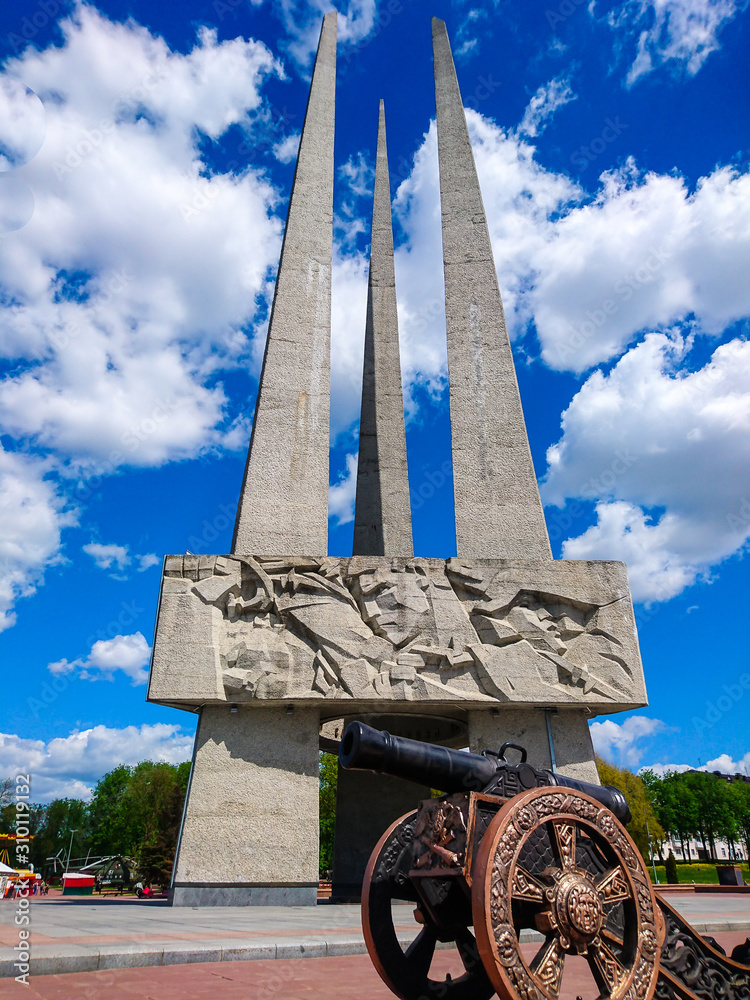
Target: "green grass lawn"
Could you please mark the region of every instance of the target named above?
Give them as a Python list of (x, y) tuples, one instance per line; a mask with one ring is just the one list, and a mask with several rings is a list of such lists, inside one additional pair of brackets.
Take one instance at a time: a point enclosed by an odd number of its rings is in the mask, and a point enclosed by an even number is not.
[[(677, 870), (679, 883), (718, 884), (718, 877), (715, 864), (677, 864)], [(666, 883), (665, 865), (656, 865), (656, 871), (659, 883)], [(743, 878), (746, 883), (750, 884), (750, 872), (747, 864), (743, 863), (740, 866)], [(649, 865), (648, 870), (653, 883), (653, 868)]]

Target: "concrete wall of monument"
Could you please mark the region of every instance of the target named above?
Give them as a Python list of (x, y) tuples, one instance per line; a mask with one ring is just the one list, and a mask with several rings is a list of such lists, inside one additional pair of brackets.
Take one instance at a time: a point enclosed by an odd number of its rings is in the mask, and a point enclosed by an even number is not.
[(641, 707), (647, 700), (625, 565), (618, 562), (400, 558), (359, 556), (347, 558), (176, 555), (165, 558), (148, 700), (178, 704), (289, 702), (310, 705), (336, 702), (335, 712), (394, 708), (394, 703), (481, 708), (499, 704), (588, 706), (592, 713)]

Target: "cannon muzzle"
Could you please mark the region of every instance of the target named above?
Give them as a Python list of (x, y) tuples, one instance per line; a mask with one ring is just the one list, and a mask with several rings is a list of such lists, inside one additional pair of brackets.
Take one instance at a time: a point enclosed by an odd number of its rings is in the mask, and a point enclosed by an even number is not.
[(550, 771), (538, 770), (525, 762), (525, 752), (521, 764), (511, 764), (495, 754), (475, 754), (396, 736), (372, 728), (360, 722), (352, 722), (343, 734), (339, 750), (339, 761), (344, 768), (366, 770), (398, 777), (447, 792), (483, 791), (503, 795), (503, 776), (513, 773), (516, 792), (546, 785), (564, 786), (587, 794), (609, 809), (625, 825), (632, 819), (627, 800), (621, 791), (613, 786), (602, 786), (566, 777)]

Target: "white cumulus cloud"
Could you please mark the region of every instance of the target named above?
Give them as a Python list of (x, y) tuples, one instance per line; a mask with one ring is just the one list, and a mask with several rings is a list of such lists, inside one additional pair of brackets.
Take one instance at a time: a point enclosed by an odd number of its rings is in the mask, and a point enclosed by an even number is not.
[(356, 453), (346, 455), (346, 469), (337, 482), (329, 487), (329, 517), (333, 517), (339, 525), (351, 522), (354, 518), (358, 457)]
[(249, 163), (241, 174), (210, 174), (197, 148), (201, 137), (214, 141), (235, 124), (250, 134), (264, 111), (261, 85), (282, 70), (263, 43), (238, 39), (219, 43), (213, 32), (201, 28), (196, 46), (184, 56), (135, 23), (114, 24), (91, 7), (80, 3), (62, 25), (64, 44), (39, 51), (32, 47), (5, 64), (5, 76), (30, 85), (46, 104), (47, 133), (43, 148), (20, 172), (33, 191), (37, 209), (27, 225), (0, 245), (0, 280), (7, 301), (0, 350), (15, 366), (0, 386), (0, 416), (7, 431), (31, 445), (55, 453), (61, 465), (102, 474), (126, 465), (156, 465), (174, 458), (192, 456), (231, 433), (223, 390), (212, 378), (221, 365), (232, 367), (248, 348), (248, 333), (268, 292), (268, 277), (277, 260), (281, 223), (274, 215), (277, 196), (259, 167)]
[(70, 661), (63, 659), (49, 664), (48, 668), (52, 674), (59, 675), (77, 672), (80, 679), (91, 681), (104, 680), (113, 680), (116, 671), (120, 670), (131, 679), (133, 685), (145, 684), (148, 679), (148, 666), (151, 652), (151, 648), (141, 632), (128, 635), (116, 635), (112, 639), (95, 641), (88, 656)]
[[(590, 195), (564, 174), (544, 169), (533, 145), (513, 130), (504, 130), (472, 110), (466, 111), (507, 319), (514, 338), (534, 329), (544, 361), (551, 368), (581, 373), (618, 356), (645, 331), (692, 319), (704, 335), (719, 336), (734, 323), (750, 317), (750, 284), (744, 279), (750, 268), (750, 175), (722, 165), (690, 189), (681, 176), (641, 172), (631, 158), (621, 169), (603, 173)], [(440, 221), (435, 130), (433, 123), (415, 157), (412, 171), (399, 187), (393, 207), (406, 238), (396, 255), (405, 374), (434, 378), (444, 367), (444, 319)], [(609, 128), (627, 153), (627, 124), (615, 118)]]
[[(287, 45), (290, 56), (303, 68), (310, 66), (317, 49), (322, 19), (334, 6), (328, 0), (277, 0), (276, 6), (289, 37)], [(336, 5), (338, 10), (337, 27), (339, 57), (347, 55), (347, 51), (367, 41), (377, 29), (377, 0), (346, 0)]]
[(723, 753), (704, 764), (694, 768), (687, 764), (657, 763), (645, 765), (638, 770), (642, 771), (650, 770), (660, 778), (670, 773), (682, 773), (689, 770), (693, 770), (711, 772), (716, 771), (731, 775), (737, 774), (750, 775), (750, 751), (737, 761), (731, 754)]
[(542, 133), (546, 127), (550, 119), (559, 108), (576, 99), (577, 95), (572, 92), (569, 79), (561, 77), (550, 81), (545, 85), (540, 86), (531, 99), (526, 109), (522, 120), (518, 127), (517, 132), (530, 137), (534, 137)]
[(15, 623), (14, 605), (18, 598), (32, 595), (42, 580), (45, 568), (60, 561), (61, 529), (75, 523), (75, 516), (49, 477), (50, 466), (47, 462), (15, 452), (7, 452), (0, 445), (0, 582), (0, 632)]
[(750, 533), (750, 342), (736, 339), (718, 346), (705, 366), (690, 370), (691, 341), (675, 334), (651, 334), (628, 352), (607, 375), (598, 371), (589, 377), (562, 416), (563, 437), (547, 451), (548, 471), (542, 490), (545, 502), (562, 505), (566, 498), (597, 500), (597, 523), (581, 535), (564, 542), (564, 558), (626, 560), (634, 599), (644, 601), (669, 599), (747, 543)]
[(104, 544), (92, 542), (83, 546), (82, 550), (93, 558), (97, 567), (104, 570), (108, 570), (114, 568), (120, 571), (119, 574), (109, 574), (118, 579), (128, 579), (121, 574), (135, 561), (137, 565), (137, 571), (142, 572), (160, 563), (159, 557), (152, 553), (140, 555), (131, 555), (129, 547), (116, 544)]
[(121, 764), (134, 765), (144, 760), (176, 764), (191, 759), (194, 736), (183, 732), (180, 726), (158, 723), (153, 725), (130, 726), (118, 729), (100, 725), (48, 741), (28, 739), (11, 734), (0, 734), (0, 774), (30, 773), (32, 777), (31, 798), (34, 802), (46, 802), (59, 797), (89, 798), (96, 782), (106, 773)]
[(623, 723), (616, 723), (611, 718), (600, 722), (596, 721), (590, 724), (590, 732), (596, 753), (608, 761), (617, 765), (631, 768), (638, 765), (646, 749), (644, 745), (652, 736), (665, 728), (665, 724), (660, 720), (637, 715), (628, 717)]
[(747, 8), (747, 0), (626, 0), (607, 16), (608, 23), (621, 37), (621, 47), (629, 53), (629, 37), (637, 36), (636, 54), (627, 74), (626, 82), (629, 86), (666, 63), (694, 77), (711, 53), (720, 48), (719, 35), (726, 24)]
[(101, 544), (92, 542), (83, 546), (83, 551), (93, 558), (98, 568), (104, 569), (108, 569), (114, 565), (121, 570), (125, 568), (131, 561), (127, 546), (122, 546), (115, 544)]
[(726, 774), (738, 774), (750, 775), (750, 751), (738, 760), (733, 759), (732, 755), (724, 753), (709, 761), (699, 769), (709, 771), (719, 771)]

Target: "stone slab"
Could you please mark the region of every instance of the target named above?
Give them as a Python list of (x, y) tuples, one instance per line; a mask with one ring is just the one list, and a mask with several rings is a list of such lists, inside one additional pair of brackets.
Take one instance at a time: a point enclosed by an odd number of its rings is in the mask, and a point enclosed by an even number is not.
[[(225, 590), (180, 557), (168, 557), (169, 575), (164, 577), (149, 686), (149, 701), (190, 706), (227, 704), (261, 706), (293, 704), (319, 709), (324, 719), (376, 710), (423, 712), (515, 706), (585, 707), (590, 716), (643, 706), (647, 699), (625, 564), (619, 562), (510, 559), (434, 559), (375, 556), (331, 557), (239, 555), (214, 557), (212, 576), (226, 576), (234, 582)], [(179, 617), (170, 610), (174, 588), (180, 600)], [(195, 651), (210, 647), (214, 655), (195, 659)]]
[(189, 885), (175, 885), (170, 891), (171, 906), (180, 907), (224, 906), (304, 906), (315, 905), (317, 901), (317, 883), (303, 886), (273, 886), (251, 885), (214, 886), (205, 884)]
[(173, 907), (222, 906), (314, 905), (318, 881), (318, 747), (319, 713), (314, 709), (261, 707), (252, 713), (245, 705), (233, 713), (228, 706), (206, 706), (201, 709), (185, 812), (178, 845), (172, 890)]
[(327, 952), (326, 941), (299, 937), (301, 938), (286, 938), (277, 942), (276, 949), (276, 959), (300, 958), (321, 958), (326, 956)]
[(100, 945), (99, 949), (97, 969), (115, 969), (160, 966), (164, 964), (164, 946), (147, 943), (120, 943), (108, 945)]

